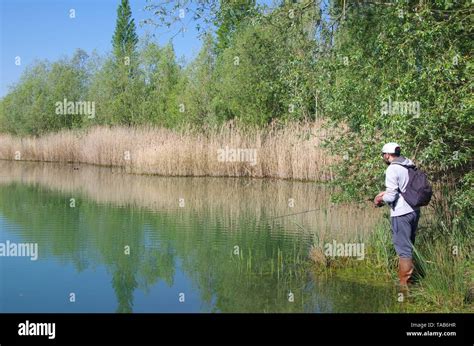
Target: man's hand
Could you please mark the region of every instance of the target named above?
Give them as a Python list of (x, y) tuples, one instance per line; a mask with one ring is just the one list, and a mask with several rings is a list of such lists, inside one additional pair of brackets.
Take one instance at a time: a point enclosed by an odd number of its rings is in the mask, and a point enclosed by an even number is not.
[(385, 193), (385, 191), (380, 192), (376, 197), (375, 195), (374, 202), (375, 207), (380, 207), (384, 204), (383, 201), (383, 197)]

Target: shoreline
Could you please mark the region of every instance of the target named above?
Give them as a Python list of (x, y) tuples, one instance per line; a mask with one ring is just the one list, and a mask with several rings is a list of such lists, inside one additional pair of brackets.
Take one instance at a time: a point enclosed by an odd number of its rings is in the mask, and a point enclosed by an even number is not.
[(332, 182), (329, 180), (325, 181), (307, 180), (292, 178), (265, 176), (240, 176), (218, 175), (163, 175), (152, 173), (143, 173), (127, 171), (127, 166), (107, 165), (103, 165), (94, 163), (82, 162), (73, 162), (51, 161), (29, 160), (19, 160), (0, 158), (0, 162), (24, 163), (39, 164), (47, 164), (65, 166), (67, 165), (72, 166), (76, 165), (86, 167), (90, 166), (91, 167), (101, 168), (114, 170), (117, 169), (118, 173), (139, 176), (165, 178), (195, 178), (238, 179), (258, 180), (279, 181), (284, 181), (302, 183), (315, 184), (321, 186), (327, 186)]

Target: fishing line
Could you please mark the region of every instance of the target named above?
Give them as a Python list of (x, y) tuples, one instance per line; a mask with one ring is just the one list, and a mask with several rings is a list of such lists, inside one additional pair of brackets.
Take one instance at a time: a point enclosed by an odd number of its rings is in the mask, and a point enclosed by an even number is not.
[(272, 217), (267, 220), (270, 220), (291, 216), (303, 214), (316, 211), (327, 210), (335, 207), (339, 207), (347, 205), (352, 205), (357, 204), (364, 203), (367, 201), (363, 200), (361, 201), (355, 202), (351, 204), (334, 204), (328, 207), (322, 207), (305, 211), (289, 214)]

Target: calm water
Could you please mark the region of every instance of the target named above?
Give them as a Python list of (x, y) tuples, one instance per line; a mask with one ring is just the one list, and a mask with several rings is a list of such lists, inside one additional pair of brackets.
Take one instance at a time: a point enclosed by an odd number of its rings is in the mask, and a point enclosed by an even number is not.
[[(391, 309), (393, 290), (390, 284), (382, 285), (362, 284), (360, 278), (342, 279), (335, 276), (318, 274), (308, 265), (308, 253), (315, 236), (342, 241), (354, 241), (362, 238), (375, 222), (374, 210), (354, 207), (334, 207), (329, 202), (330, 190), (315, 184), (297, 182), (224, 178), (191, 178), (136, 176), (112, 169), (87, 166), (12, 162), (0, 161), (0, 243), (32, 243), (38, 245), (38, 259), (34, 262), (28, 257), (0, 257), (0, 312), (350, 312), (387, 311)], [(301, 212), (317, 208), (314, 212), (280, 218), (276, 216)]]

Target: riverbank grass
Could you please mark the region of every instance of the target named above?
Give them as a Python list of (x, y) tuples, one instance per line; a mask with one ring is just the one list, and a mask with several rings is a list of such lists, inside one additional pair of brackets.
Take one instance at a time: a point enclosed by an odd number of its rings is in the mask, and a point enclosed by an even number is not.
[[(474, 297), (474, 265), (471, 258), (473, 251), (473, 238), (464, 232), (456, 231), (441, 234), (438, 230), (434, 230), (433, 218), (420, 223), (414, 254), (415, 269), (413, 277), (414, 282), (409, 288), (409, 295), (400, 311), (409, 312), (472, 312)], [(377, 225), (372, 233), (366, 238), (367, 250), (365, 261), (358, 261), (354, 259), (342, 257), (326, 258), (321, 251), (321, 245), (313, 246), (309, 255), (314, 264), (315, 270), (340, 277), (344, 277), (375, 285), (382, 284), (392, 284), (397, 287), (398, 258), (392, 245), (390, 226), (387, 220), (383, 220)]]
[(153, 127), (99, 126), (81, 130), (64, 130), (38, 137), (17, 137), (6, 134), (0, 134), (0, 159), (52, 162), (69, 162), (124, 167), (129, 173), (169, 176), (218, 176), (241, 177), (265, 177), (317, 181), (327, 181), (333, 179), (330, 164), (334, 161), (320, 145), (325, 135), (322, 122), (315, 121), (304, 123), (290, 123), (283, 126), (272, 125), (262, 129), (249, 129), (229, 123), (213, 129), (198, 130), (190, 127), (177, 130)]

